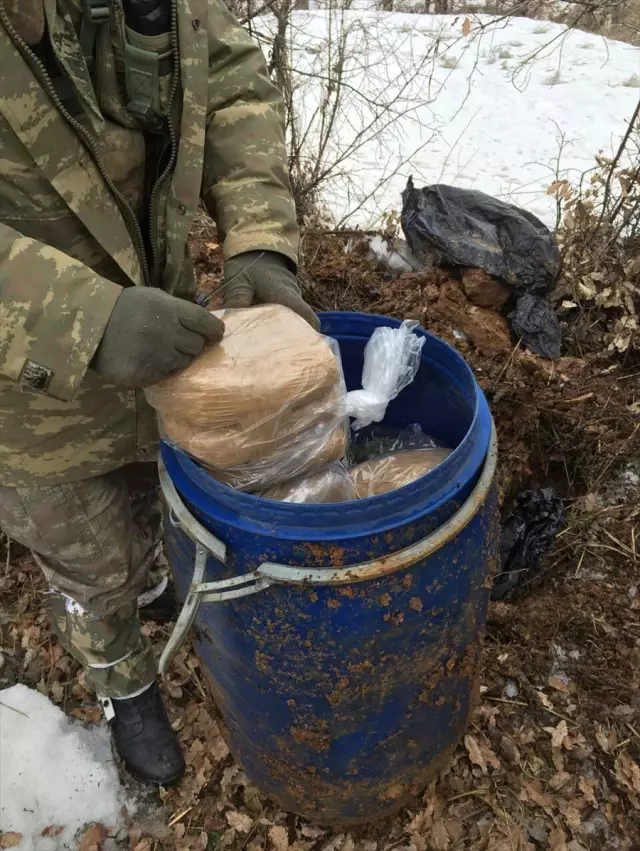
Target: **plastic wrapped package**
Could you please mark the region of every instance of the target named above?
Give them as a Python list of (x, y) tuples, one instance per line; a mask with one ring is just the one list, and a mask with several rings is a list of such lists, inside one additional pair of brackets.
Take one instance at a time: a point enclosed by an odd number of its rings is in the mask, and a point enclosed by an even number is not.
[(373, 426), (363, 438), (350, 443), (347, 452), (347, 460), (350, 466), (394, 452), (410, 449), (438, 449), (444, 447), (424, 432), (419, 424), (412, 424), (399, 431), (382, 426)]
[(440, 464), (451, 454), (451, 450), (443, 448), (423, 448), (393, 452), (364, 462), (352, 468), (351, 472), (357, 498), (361, 499), (380, 495), (405, 486), (424, 476)]
[[(169, 424), (170, 432), (165, 432), (175, 444), (203, 463), (214, 478), (239, 490), (255, 492), (315, 471), (344, 457), (348, 443), (348, 432), (343, 422), (337, 429), (332, 423), (322, 424), (312, 430), (291, 438), (291, 444), (274, 441), (274, 445), (262, 444), (262, 456), (237, 465), (219, 466), (217, 452), (221, 444), (216, 439), (212, 446), (209, 442), (210, 435), (206, 431), (194, 432), (191, 427), (180, 422), (177, 429), (175, 420)], [(232, 454), (229, 460), (233, 461)]]
[(149, 402), (158, 411), (163, 437), (200, 460), (215, 477), (239, 489), (260, 490), (315, 470), (345, 456), (348, 433), (345, 412), (345, 390), (337, 344), (319, 334), (292, 311), (279, 305), (266, 305), (246, 309), (224, 311), (225, 335), (220, 344), (207, 347), (187, 368), (146, 391)]
[(398, 396), (401, 391), (413, 381), (420, 365), (420, 355), (425, 342), (424, 338), (413, 333), (418, 326), (418, 321), (403, 321), (399, 329), (382, 326), (375, 329), (365, 348), (362, 382), (362, 389), (347, 393), (346, 407), (347, 415), (353, 419), (352, 428), (357, 431), (375, 422), (382, 422), (389, 403)]
[(293, 503), (332, 503), (352, 501), (357, 498), (351, 473), (343, 463), (337, 462), (328, 465), (320, 471), (277, 485), (258, 494), (264, 498)]

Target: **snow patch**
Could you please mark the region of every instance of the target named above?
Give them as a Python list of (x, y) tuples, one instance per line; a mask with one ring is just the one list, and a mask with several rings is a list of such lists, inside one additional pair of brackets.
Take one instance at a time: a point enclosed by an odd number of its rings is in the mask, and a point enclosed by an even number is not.
[[(462, 16), (319, 10), (293, 12), (291, 48), (299, 138), (305, 138), (303, 161), (316, 162), (323, 126), (321, 106), (329, 91), (340, 32), (345, 43), (342, 101), (322, 157), (324, 163), (338, 163), (331, 180), (321, 187), (321, 201), (338, 223), (370, 229), (379, 226), (386, 213), (398, 209), (407, 178), (412, 173), (417, 186), (440, 182), (481, 191), (531, 211), (551, 227), (555, 225), (556, 199), (547, 191), (557, 175), (576, 183), (582, 173), (594, 167), (594, 157), (600, 150), (609, 156), (616, 148), (636, 104), (640, 50), (634, 46), (556, 24), (526, 18), (494, 19), (486, 15), (473, 16), (471, 32), (464, 34)], [(273, 30), (274, 20), (264, 17), (259, 26)], [(333, 51), (326, 46), (332, 32)]]
[(15, 832), (23, 835), (18, 851), (57, 851), (76, 848), (77, 833), (92, 823), (101, 823), (111, 835), (123, 826), (122, 808), (125, 800), (112, 754), (108, 729), (104, 726), (85, 727), (82, 723), (68, 718), (63, 712), (40, 693), (23, 685), (16, 685), (0, 692), (0, 832)]

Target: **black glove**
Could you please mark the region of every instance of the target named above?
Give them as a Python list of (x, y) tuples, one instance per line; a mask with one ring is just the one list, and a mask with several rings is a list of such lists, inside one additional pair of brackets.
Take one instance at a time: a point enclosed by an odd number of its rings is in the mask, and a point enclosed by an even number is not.
[(123, 290), (117, 301), (98, 348), (90, 366), (106, 380), (120, 386), (134, 388), (146, 387), (161, 381), (177, 370), (184, 368), (201, 352), (206, 342), (220, 342), (224, 333), (224, 324), (204, 308), (177, 298), (155, 288), (131, 287)]
[(253, 251), (238, 255), (224, 263), (225, 308), (239, 308), (248, 307), (255, 303), (260, 304), (278, 304), (288, 307), (304, 319), (318, 331), (320, 326), (319, 320), (313, 310), (303, 299), (295, 276), (288, 267), (286, 258), (278, 253), (266, 251)]

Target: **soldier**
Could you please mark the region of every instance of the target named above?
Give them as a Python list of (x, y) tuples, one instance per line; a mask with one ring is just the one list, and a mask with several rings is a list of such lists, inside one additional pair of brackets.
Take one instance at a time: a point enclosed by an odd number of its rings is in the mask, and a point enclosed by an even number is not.
[(160, 516), (153, 479), (157, 442), (156, 421), (141, 389), (186, 366), (205, 344), (221, 340), (224, 324), (194, 302), (194, 270), (186, 244), (190, 225), (201, 199), (216, 221), (224, 253), (227, 306), (247, 306), (253, 302), (284, 303), (315, 324), (315, 316), (302, 299), (295, 278), (299, 235), (287, 172), (281, 97), (269, 80), (261, 53), (219, 0), (0, 0), (0, 526), (32, 550), (52, 589), (45, 599), (58, 638), (83, 666), (110, 719), (115, 746), (132, 773), (160, 785), (179, 779), (185, 766), (157, 686), (155, 660), (140, 627), (136, 601), (160, 541)]

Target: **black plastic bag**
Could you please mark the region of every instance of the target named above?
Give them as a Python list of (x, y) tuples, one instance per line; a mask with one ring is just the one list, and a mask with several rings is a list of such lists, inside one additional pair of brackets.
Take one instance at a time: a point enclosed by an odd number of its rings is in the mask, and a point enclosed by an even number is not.
[(542, 559), (550, 548), (564, 523), (564, 505), (551, 488), (522, 492), (516, 498), (514, 506), (503, 524), (500, 545), (500, 556), (501, 572), (495, 577), (491, 596), (493, 600), (501, 599), (534, 571), (539, 569)]
[(546, 226), (532, 214), (478, 191), (458, 188), (440, 184), (416, 189), (410, 177), (402, 196), (403, 204), (401, 224), (409, 246), (421, 263), (479, 268), (499, 278), (512, 288), (518, 296), (528, 293), (544, 294), (550, 289), (560, 270), (560, 254), (552, 234)]
[(518, 299), (515, 309), (509, 316), (512, 327), (517, 336), (524, 342), (528, 349), (535, 353), (551, 360), (558, 360), (561, 355), (562, 334), (559, 321), (551, 305), (546, 299), (534, 294), (526, 294)]

